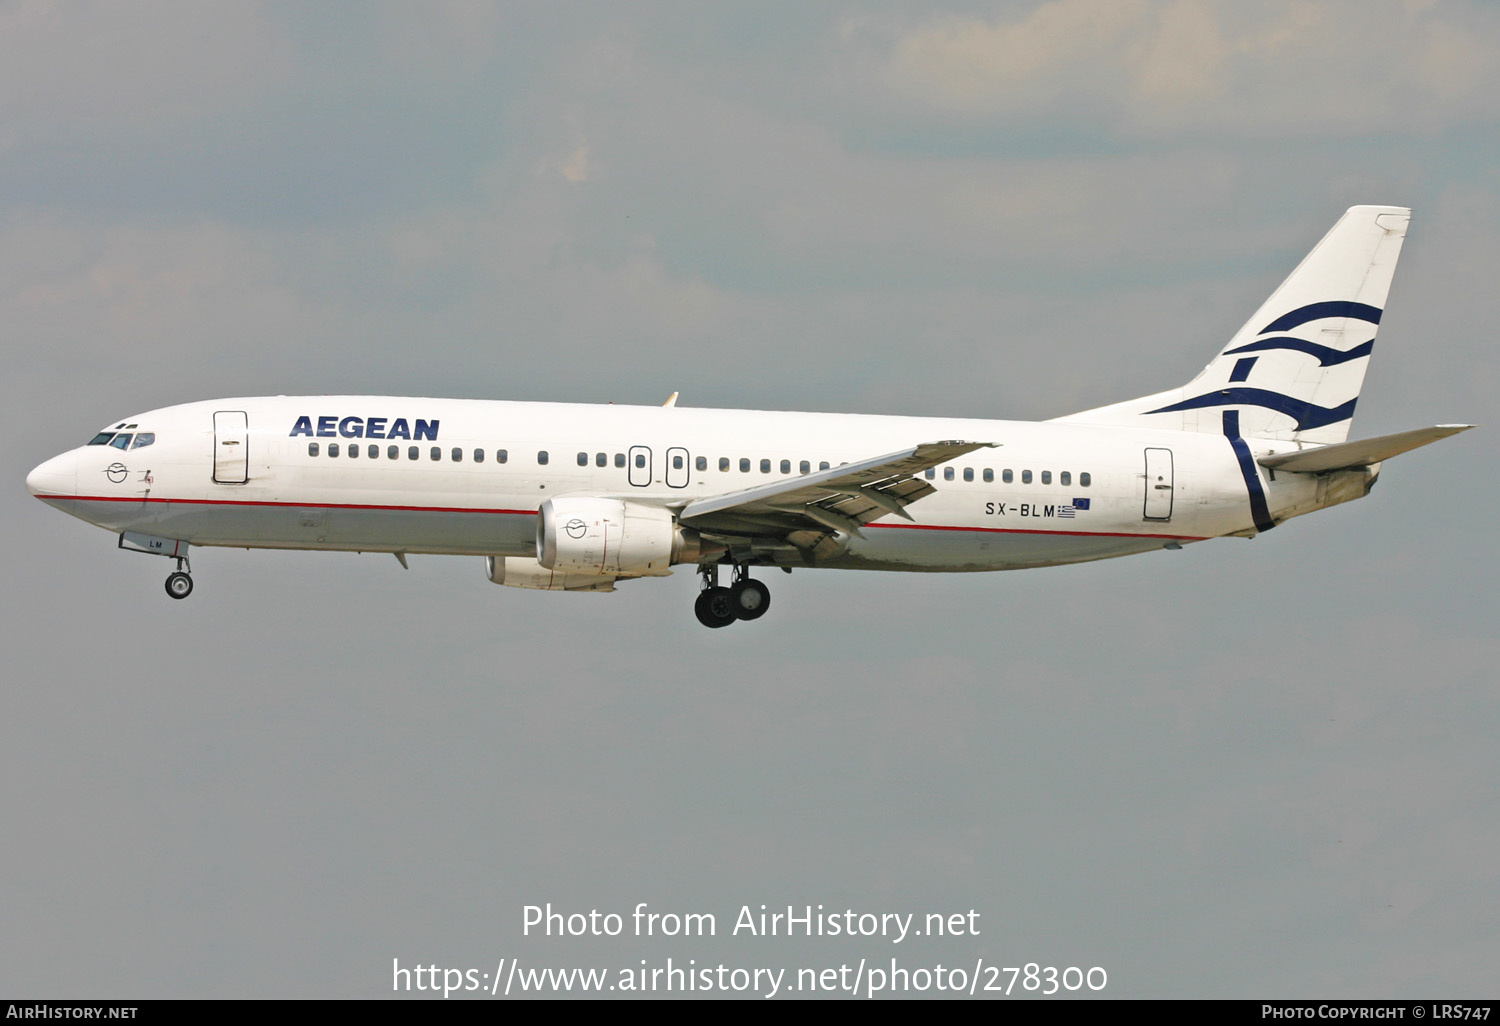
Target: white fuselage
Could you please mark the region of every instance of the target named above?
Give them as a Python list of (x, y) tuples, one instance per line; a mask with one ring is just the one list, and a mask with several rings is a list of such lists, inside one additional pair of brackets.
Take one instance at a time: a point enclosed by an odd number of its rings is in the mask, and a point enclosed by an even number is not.
[[(211, 546), (535, 556), (537, 507), (546, 499), (571, 495), (609, 496), (657, 506), (719, 495), (943, 438), (995, 443), (937, 468), (930, 480), (937, 492), (910, 505), (910, 521), (889, 515), (867, 525), (840, 556), (819, 566), (916, 571), (977, 571), (1043, 566), (1113, 557), (1224, 535), (1254, 533), (1247, 473), (1259, 480), (1275, 520), (1325, 506), (1319, 479), (1246, 467), (1224, 435), (1082, 424), (367, 396), (226, 398), (159, 409), (119, 422), (155, 436), (145, 448), (81, 445), (35, 468), (27, 484), (42, 499), (97, 526)], [(1248, 439), (1256, 457), (1289, 443)]]

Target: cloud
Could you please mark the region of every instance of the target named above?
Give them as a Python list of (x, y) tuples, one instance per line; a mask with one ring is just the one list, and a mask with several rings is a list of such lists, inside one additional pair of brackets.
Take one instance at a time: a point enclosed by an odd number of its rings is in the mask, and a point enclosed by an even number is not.
[(205, 4), (167, 0), (142, 0), (128, 4), (92, 4), (69, 1), (21, 0), (0, 6), (0, 119), (36, 131), (53, 132), (71, 125), (97, 125), (106, 120), (136, 125), (221, 108), (236, 96), (274, 79), (285, 58), (282, 38), (262, 6), (245, 3)]
[(903, 26), (887, 33), (883, 79), (892, 93), (928, 111), (960, 120), (1082, 118), (1124, 137), (1151, 137), (1184, 133), (1330, 133), (1341, 136), (1378, 131), (1425, 132), (1456, 124), (1494, 122), (1495, 108), (1488, 100), (1500, 86), (1500, 69), (1491, 58), (1500, 29), (1500, 12), (1491, 5), (1442, 5), (1384, 0), (1378, 4), (1348, 0), (1282, 0), (1253, 6), (1218, 0), (1048, 0), (1019, 18), (937, 17), (914, 27)]
[(485, 0), (430, 0), (419, 5), (403, 3), (382, 4), (376, 9), (381, 41), (387, 55), (403, 73), (426, 77), (449, 78), (472, 78), (499, 49), (508, 14), (507, 7)]

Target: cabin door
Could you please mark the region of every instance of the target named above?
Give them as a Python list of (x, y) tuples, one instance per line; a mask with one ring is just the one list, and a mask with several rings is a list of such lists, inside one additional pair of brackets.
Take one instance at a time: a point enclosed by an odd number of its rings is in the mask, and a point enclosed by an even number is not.
[(652, 476), (652, 452), (650, 448), (645, 446), (633, 446), (629, 449), (628, 458), (628, 478), (630, 485), (638, 487), (645, 487), (651, 484)]
[(1162, 448), (1147, 448), (1144, 453), (1145, 457), (1144, 519), (1162, 521), (1169, 520), (1172, 514), (1174, 485), (1173, 480), (1173, 455), (1171, 450)]
[(214, 414), (214, 453), (213, 482), (223, 484), (243, 484), (248, 480), (248, 433), (247, 414), (242, 411), (221, 411)]
[(666, 450), (665, 457), (666, 461), (665, 482), (669, 487), (676, 488), (686, 487), (690, 480), (689, 453), (685, 448), (673, 447)]

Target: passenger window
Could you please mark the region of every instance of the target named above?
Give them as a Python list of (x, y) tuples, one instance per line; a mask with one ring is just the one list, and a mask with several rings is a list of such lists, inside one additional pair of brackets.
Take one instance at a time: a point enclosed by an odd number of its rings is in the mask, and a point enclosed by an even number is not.
[(634, 464), (637, 469), (644, 469), (646, 465), (646, 456), (642, 453), (637, 453), (634, 458)]
[(347, 453), (349, 459), (358, 458), (359, 454), (359, 444), (350, 442), (347, 446)]
[(379, 459), (379, 446), (375, 444), (368, 444), (367, 454), (370, 459)]
[(936, 476), (936, 472), (935, 468), (927, 468), (925, 471), (925, 477), (929, 480), (934, 480)]
[(718, 463), (718, 468), (720, 472), (726, 472), (730, 470), (731, 460), (726, 457), (720, 457)]
[(741, 458), (739, 461), (739, 468), (741, 473), (748, 473), (751, 468), (751, 461), (747, 458)]
[(419, 448), (416, 446), (409, 446), (407, 452), (407, 459), (414, 461), (419, 459)]
[(599, 468), (607, 468), (608, 464), (608, 454), (603, 452), (598, 452), (595, 456), (595, 465)]
[(1044, 470), (1041, 474), (1041, 483), (1045, 485), (1052, 483), (1052, 474), (1050, 470)]
[(1059, 479), (1059, 483), (1064, 486), (1071, 486), (1071, 473), (1066, 471), (1063, 472), (1060, 472)]
[(819, 471), (826, 471), (830, 469), (830, 465), (828, 461), (821, 461), (819, 464)]
[(537, 453), (537, 463), (540, 465), (547, 465), (549, 457), (547, 451), (543, 450)]
[(475, 463), (483, 463), (485, 459), (485, 450), (477, 448), (473, 452), (473, 459)]
[(953, 481), (955, 476), (955, 472), (953, 467), (949, 466), (943, 468), (943, 477), (945, 481)]
[(101, 432), (86, 444), (91, 446), (96, 445), (106, 445), (114, 436), (114, 432)]
[(463, 450), (458, 447), (453, 447), (450, 452), (450, 457), (453, 462), (462, 462), (463, 458)]
[(336, 442), (331, 442), (328, 446), (328, 455), (331, 457), (338, 457), (340, 454), (340, 444)]
[(133, 451), (150, 445), (154, 443), (154, 433), (148, 432), (143, 432), (136, 435), (135, 439), (131, 447)]
[(700, 456), (695, 458), (695, 469), (701, 472), (707, 470), (707, 457)]
[(508, 462), (508, 450), (504, 449), (498, 449), (496, 456), (496, 461), (501, 464), (504, 464)]
[(789, 474), (791, 471), (791, 464), (789, 460), (782, 459), (779, 466), (781, 474)]
[(1004, 469), (1002, 475), (1002, 482), (1008, 484), (1013, 483), (1014, 477), (1012, 469)]
[(319, 442), (310, 442), (308, 445), (308, 456), (319, 456)]
[(115, 436), (113, 440), (108, 443), (113, 447), (123, 450), (127, 449), (133, 435), (127, 433), (123, 433)]
[(806, 459), (799, 462), (799, 472), (804, 475), (810, 473), (810, 463)]
[(771, 469), (771, 460), (764, 458), (760, 460), (760, 472), (764, 474), (770, 473)]
[(434, 446), (430, 448), (429, 456), (431, 461), (441, 461), (441, 451), (440, 447)]
[(994, 479), (993, 468), (985, 468), (983, 471), (983, 479), (985, 483), (992, 483)]
[(972, 482), (974, 479), (974, 475), (973, 468), (964, 468), (963, 473), (963, 480), (966, 482)]
[(1028, 469), (1022, 471), (1021, 479), (1023, 484), (1028, 484), (1032, 483), (1032, 471)]
[(399, 448), (400, 447), (393, 445), (387, 447), (387, 458), (390, 460), (398, 460), (400, 455)]
[(583, 467), (588, 467), (588, 454), (581, 451), (577, 453), (576, 461), (578, 466)]
[(682, 456), (678, 455), (673, 457), (672, 463), (673, 469), (678, 470), (684, 469), (685, 464)]
[(1089, 487), (1091, 484), (1091, 475), (1087, 472), (1081, 472), (1079, 478), (1079, 482), (1082, 487)]

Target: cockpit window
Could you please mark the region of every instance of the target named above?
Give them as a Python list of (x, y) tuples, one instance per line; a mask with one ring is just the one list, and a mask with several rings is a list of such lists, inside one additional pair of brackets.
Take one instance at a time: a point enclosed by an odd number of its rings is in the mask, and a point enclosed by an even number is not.
[(154, 433), (150, 432), (141, 432), (135, 435), (134, 441), (131, 446), (131, 450), (138, 449), (154, 444)]
[(107, 431), (97, 435), (87, 444), (91, 446), (96, 445), (106, 445), (113, 438), (115, 433), (111, 431)]
[(116, 448), (123, 450), (128, 449), (133, 436), (129, 433), (119, 433), (108, 444)]

